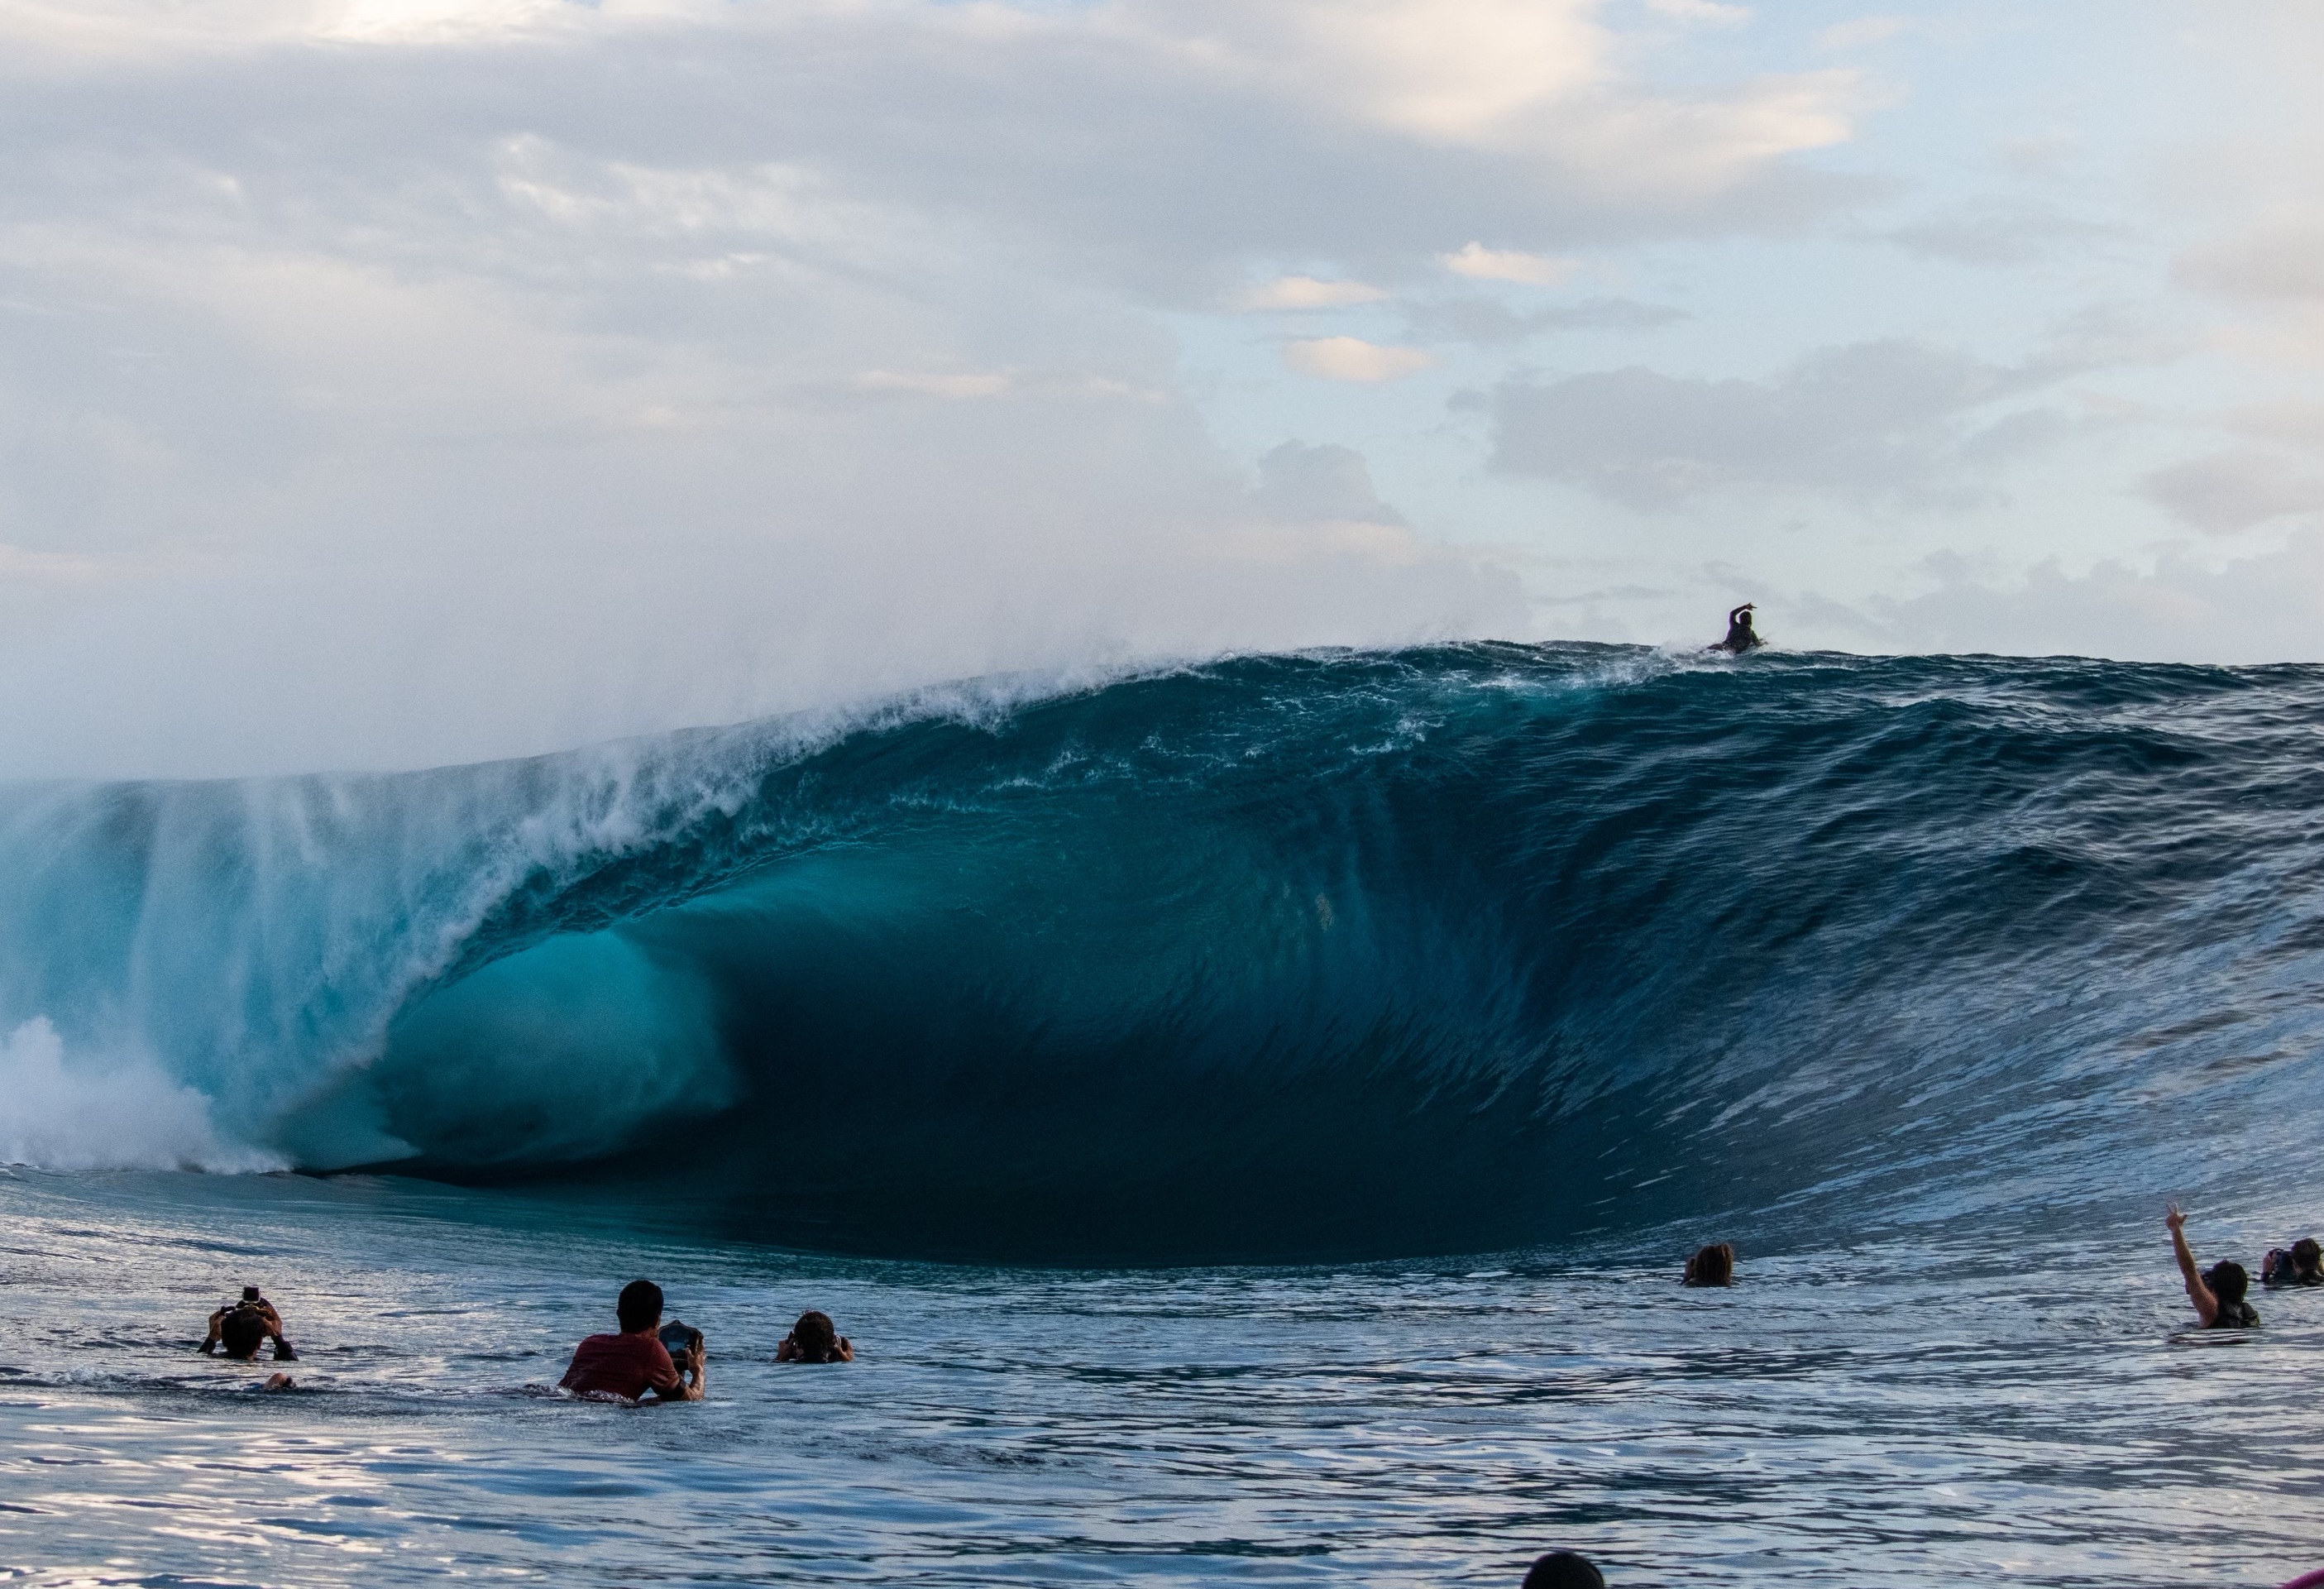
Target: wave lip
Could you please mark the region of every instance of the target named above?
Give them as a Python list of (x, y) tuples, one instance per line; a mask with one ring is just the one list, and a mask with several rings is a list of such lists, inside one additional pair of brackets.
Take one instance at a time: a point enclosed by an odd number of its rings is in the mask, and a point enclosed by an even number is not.
[(1625, 647), (1470, 646), (1242, 660), (1057, 693), (903, 706), (868, 720), (761, 725), (521, 762), (383, 779), (52, 791), (10, 821), (0, 874), (32, 875), (23, 837), (67, 836), (32, 896), (60, 910), (106, 876), (126, 928), (40, 935), (39, 913), (5, 907), (5, 1014), (49, 1013), (70, 1047), (109, 1015), (213, 1109), (223, 1141), (318, 1169), (375, 1162), (459, 1180), (559, 1179), (683, 1202), (730, 1230), (776, 1242), (887, 1252), (1073, 1260), (1313, 1256), (1483, 1249), (1748, 1206), (1906, 1216), (2103, 1195), (2102, 1148), (2187, 1177), (2318, 1115), (2306, 992), (2323, 965), (2310, 782), (2324, 732), (2316, 670), (2156, 669), (2065, 661), (1668, 658)]

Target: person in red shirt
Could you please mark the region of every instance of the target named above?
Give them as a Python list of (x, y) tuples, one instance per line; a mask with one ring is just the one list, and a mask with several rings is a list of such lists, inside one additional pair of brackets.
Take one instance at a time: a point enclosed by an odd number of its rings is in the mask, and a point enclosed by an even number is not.
[(696, 1334), (683, 1358), (685, 1375), (657, 1335), (665, 1298), (659, 1286), (641, 1279), (625, 1286), (616, 1303), (621, 1333), (593, 1335), (579, 1344), (559, 1386), (580, 1396), (640, 1402), (650, 1393), (661, 1400), (699, 1400), (705, 1392), (705, 1351), (700, 1335)]

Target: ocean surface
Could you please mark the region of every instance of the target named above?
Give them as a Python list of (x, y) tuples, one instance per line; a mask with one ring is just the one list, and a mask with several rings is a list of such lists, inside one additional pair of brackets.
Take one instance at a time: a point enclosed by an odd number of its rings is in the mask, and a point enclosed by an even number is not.
[[(2316, 1229), (2324, 1101), (2324, 669), (2175, 669), (2063, 660), (1676, 657), (1633, 648), (1482, 646), (1241, 660), (1084, 685), (991, 680), (843, 712), (411, 774), (0, 788), (0, 1583), (293, 1585), (532, 1577), (574, 1583), (1511, 1583), (1540, 1549), (1584, 1548), (1620, 1584), (2273, 1584), (2324, 1562), (2324, 1437), (2314, 1411), (2324, 1293), (2263, 1293), (2250, 1334), (2192, 1333), (2159, 1215), (2178, 1197), (2200, 1255), (2241, 1259)], [(546, 1390), (637, 1274), (710, 1337), (710, 1399), (645, 1410), (573, 1404)], [(302, 1352), (295, 1393), (194, 1353), (205, 1314), (246, 1282), (264, 1285)], [(848, 1367), (774, 1365), (773, 1346), (804, 1307), (829, 1310), (862, 1352)], [(1742, 1253), (1731, 1291), (1679, 1288), (1684, 1252), (1723, 1238)]]

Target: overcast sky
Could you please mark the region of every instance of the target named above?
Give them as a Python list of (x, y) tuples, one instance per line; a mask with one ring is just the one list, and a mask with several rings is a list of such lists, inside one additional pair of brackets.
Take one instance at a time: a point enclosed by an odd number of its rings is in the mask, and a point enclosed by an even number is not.
[(1748, 597), (1779, 643), (1867, 651), (1990, 650), (2203, 661), (2324, 660), (2323, 23), (2312, 0), (1753, 6), (1705, 0), (1213, 0), (934, 4), (925, 0), (0, 0), (0, 774), (272, 771), (461, 760), (808, 706), (1001, 669), (1075, 670), (1243, 648), (1469, 635), (1702, 642)]

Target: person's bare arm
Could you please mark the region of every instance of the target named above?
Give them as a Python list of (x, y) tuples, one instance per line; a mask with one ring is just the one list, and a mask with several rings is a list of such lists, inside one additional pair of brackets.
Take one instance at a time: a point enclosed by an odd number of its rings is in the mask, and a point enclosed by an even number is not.
[(851, 1363), (855, 1358), (851, 1340), (843, 1335), (838, 1337), (836, 1346), (839, 1361)]
[(226, 1310), (222, 1308), (213, 1312), (208, 1317), (207, 1335), (199, 1349), (206, 1355), (213, 1354), (220, 1341), (222, 1322)]
[(277, 1361), (297, 1361), (297, 1353), (285, 1337), (280, 1314), (270, 1301), (262, 1300), (258, 1305), (259, 1310), (267, 1326), (268, 1334), (273, 1346)]
[(2174, 1203), (2168, 1206), (2166, 1224), (2171, 1232), (2176, 1258), (2190, 1301), (2194, 1307), (2204, 1326), (2209, 1327), (2218, 1316), (2219, 1306), (2217, 1298), (2203, 1280), (2191, 1251), (2183, 1234), (2184, 1215)]
[(678, 1381), (669, 1387), (656, 1385), (650, 1387), (653, 1399), (661, 1402), (695, 1401), (703, 1400), (705, 1377), (704, 1367), (706, 1353), (704, 1346), (698, 1341), (680, 1357), (674, 1359), (674, 1366), (678, 1372)]

